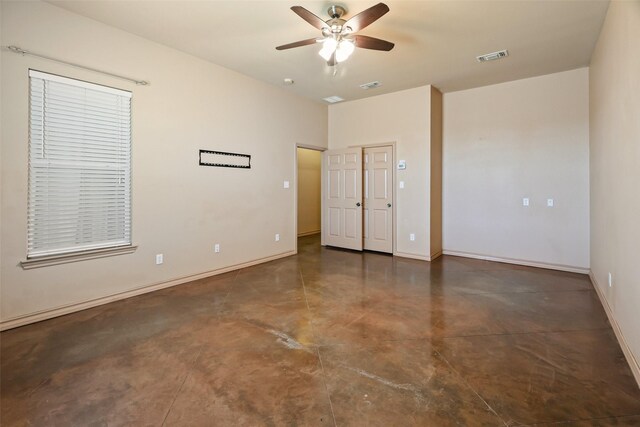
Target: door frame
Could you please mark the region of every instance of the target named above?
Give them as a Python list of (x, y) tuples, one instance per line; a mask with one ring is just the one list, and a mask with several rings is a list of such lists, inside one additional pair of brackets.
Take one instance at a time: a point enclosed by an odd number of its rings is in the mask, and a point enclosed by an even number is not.
[[(328, 148), (319, 146), (299, 143), (295, 143), (293, 149), (294, 171), (293, 183), (294, 197), (294, 252), (298, 254), (298, 161), (297, 150), (299, 148), (322, 152), (328, 150)], [(324, 213), (322, 207), (322, 199), (324, 192), (324, 184), (322, 174), (322, 169), (323, 165), (321, 161), (321, 204), (321, 239), (323, 239), (322, 229), (324, 225)], [(323, 240), (321, 243), (324, 244)]]

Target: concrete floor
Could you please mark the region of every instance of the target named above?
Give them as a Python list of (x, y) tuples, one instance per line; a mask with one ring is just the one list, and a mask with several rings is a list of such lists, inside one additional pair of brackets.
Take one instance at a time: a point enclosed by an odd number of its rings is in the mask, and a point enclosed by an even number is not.
[(455, 257), (444, 257), (429, 263), (370, 253), (363, 254), (319, 247), (318, 237), (300, 238), (299, 255), (4, 332), (1, 336), (1, 426), (44, 425), (201, 425), (480, 426), (525, 425), (571, 421), (573, 426), (640, 425), (640, 393), (587, 276)]

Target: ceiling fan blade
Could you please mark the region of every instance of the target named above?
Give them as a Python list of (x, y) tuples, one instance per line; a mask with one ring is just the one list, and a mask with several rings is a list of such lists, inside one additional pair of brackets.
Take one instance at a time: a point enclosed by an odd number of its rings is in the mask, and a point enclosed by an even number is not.
[(317, 38), (310, 38), (312, 39), (303, 40), (283, 45), (276, 47), (276, 50), (283, 50), (307, 45), (314, 44), (317, 42)]
[(334, 51), (330, 58), (327, 62), (328, 65), (331, 66), (335, 66), (337, 62), (336, 59), (336, 55), (335, 51)]
[(291, 10), (313, 26), (321, 30), (329, 26), (320, 18), (308, 10), (301, 6), (291, 6)]
[(377, 5), (373, 6), (354, 16), (347, 21), (343, 26), (351, 27), (352, 32), (356, 32), (366, 27), (381, 17), (389, 11), (389, 7), (383, 3), (378, 3)]
[(376, 50), (385, 51), (389, 51), (393, 49), (394, 43), (384, 40), (372, 37), (361, 35), (352, 36), (356, 46), (356, 47), (360, 48)]

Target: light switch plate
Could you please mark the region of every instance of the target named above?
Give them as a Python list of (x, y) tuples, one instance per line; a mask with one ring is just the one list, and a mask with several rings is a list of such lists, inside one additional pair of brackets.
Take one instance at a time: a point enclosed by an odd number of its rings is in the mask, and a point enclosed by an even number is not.
[(276, 243), (278, 241), (280, 241), (280, 236), (279, 234), (275, 234), (275, 239)]
[(415, 234), (413, 233), (411, 233), (409, 237), (410, 239), (410, 241), (415, 241)]
[(523, 198), (522, 201), (522, 205), (525, 206), (529, 206), (529, 198)]
[(164, 264), (163, 263), (163, 254), (157, 254), (156, 257), (156, 265)]
[(405, 188), (405, 184), (404, 181), (400, 181), (399, 183), (399, 187), (400, 189), (404, 189)]
[(283, 188), (287, 189), (290, 188), (290, 184), (289, 181), (284, 181), (283, 186)]

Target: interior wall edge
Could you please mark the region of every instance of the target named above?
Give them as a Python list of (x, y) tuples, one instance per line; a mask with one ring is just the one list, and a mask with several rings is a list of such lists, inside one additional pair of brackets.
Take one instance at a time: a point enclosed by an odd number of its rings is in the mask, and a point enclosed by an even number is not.
[(0, 321), (0, 331), (3, 331), (38, 322), (73, 313), (96, 307), (110, 303), (145, 294), (197, 280), (222, 274), (260, 264), (295, 255), (297, 251), (289, 251), (283, 253), (217, 269), (147, 285), (115, 294), (70, 304), (50, 309), (43, 310), (18, 316)]
[(640, 364), (631, 349), (615, 317), (607, 299), (600, 287), (592, 271), (589, 271), (589, 277), (597, 295), (604, 309), (608, 319), (611, 325), (617, 340), (621, 348), (634, 377), (639, 387), (640, 387)]
[(582, 267), (549, 263), (532, 260), (527, 260), (503, 257), (459, 251), (445, 249), (442, 254), (446, 255), (455, 256), (505, 263), (540, 268), (584, 274), (589, 274), (591, 269)]

